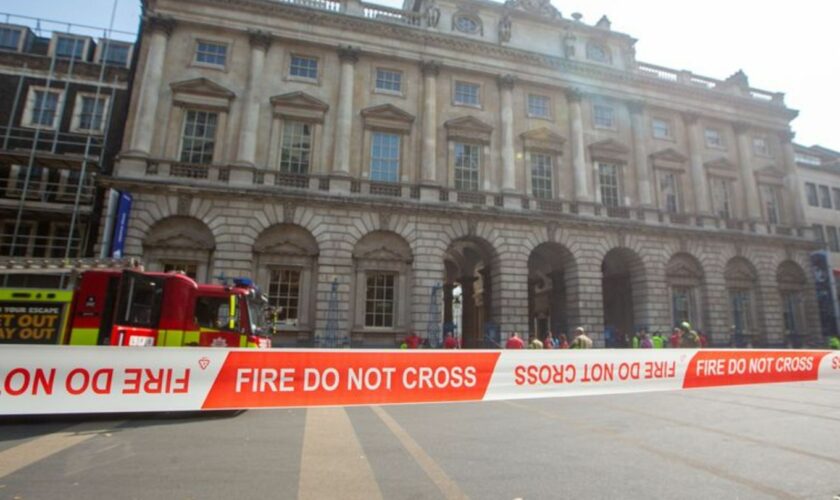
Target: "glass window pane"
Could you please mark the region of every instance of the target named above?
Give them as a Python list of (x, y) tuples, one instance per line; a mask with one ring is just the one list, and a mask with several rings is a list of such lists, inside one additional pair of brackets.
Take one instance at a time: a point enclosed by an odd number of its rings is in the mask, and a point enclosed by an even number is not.
[(0, 28), (0, 49), (5, 49), (18, 50), (20, 41), (21, 34), (20, 30), (16, 29), (8, 28)]
[(196, 52), (196, 61), (200, 63), (222, 66), (226, 66), (227, 45), (209, 42), (198, 41)]
[(400, 136), (396, 134), (377, 132), (372, 133), (371, 148), (370, 180), (382, 182), (399, 182), (400, 152)]
[(534, 197), (542, 199), (553, 199), (552, 164), (553, 155), (541, 153), (530, 153), (531, 168), (532, 190)]
[(218, 114), (213, 112), (190, 110), (186, 112), (184, 131), (182, 142), (181, 161), (185, 163), (202, 164), (210, 164), (213, 160), (213, 153), (215, 145), (215, 136)]
[(455, 94), (454, 99), (456, 104), (463, 104), (475, 106), (480, 106), (480, 101), (479, 96), (480, 86), (477, 84), (462, 82), (455, 82)]
[(384, 90), (396, 92), (402, 92), (401, 83), (402, 73), (398, 71), (383, 69), (377, 69), (376, 78), (376, 88), (380, 90)]
[(301, 271), (296, 269), (272, 269), (270, 272), (268, 301), (270, 306), (277, 309), (277, 320), (288, 325), (297, 325), (299, 320), (298, 316), (300, 297), (300, 281)]
[(317, 79), (318, 75), (318, 62), (317, 58), (293, 55), (291, 58), (289, 75), (299, 77), (310, 79)]
[(395, 295), (395, 274), (389, 273), (376, 272), (368, 274), (367, 279), (367, 283), (365, 309), (365, 326), (372, 327), (394, 327)]
[(455, 167), (454, 171), (455, 177), (455, 189), (461, 191), (479, 191), (480, 146), (471, 144), (456, 143), (454, 146), (455, 152)]
[(599, 178), (601, 197), (601, 201), (604, 206), (611, 207), (616, 207), (621, 206), (619, 188), (618, 167), (614, 164), (599, 163)]

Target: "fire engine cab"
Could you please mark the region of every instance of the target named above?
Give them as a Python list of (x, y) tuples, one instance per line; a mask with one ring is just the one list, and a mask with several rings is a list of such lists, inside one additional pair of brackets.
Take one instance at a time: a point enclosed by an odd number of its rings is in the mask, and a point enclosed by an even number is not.
[(79, 278), (71, 302), (64, 343), (75, 345), (154, 346), (271, 347), (271, 343), (265, 323), (266, 299), (248, 279), (235, 279), (231, 285), (199, 284), (184, 274), (178, 273), (139, 272), (134, 270), (99, 269), (84, 271)]

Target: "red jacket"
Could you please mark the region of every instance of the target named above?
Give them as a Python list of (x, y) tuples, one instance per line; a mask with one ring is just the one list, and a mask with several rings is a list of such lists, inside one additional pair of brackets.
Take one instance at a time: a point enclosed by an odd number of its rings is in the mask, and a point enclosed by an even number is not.
[(518, 337), (510, 337), (506, 343), (505, 348), (510, 349), (524, 349), (525, 345), (523, 340)]

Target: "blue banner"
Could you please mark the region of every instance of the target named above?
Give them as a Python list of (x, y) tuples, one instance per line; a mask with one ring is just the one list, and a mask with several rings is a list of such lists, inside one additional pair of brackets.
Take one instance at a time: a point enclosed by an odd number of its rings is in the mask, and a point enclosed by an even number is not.
[(827, 252), (823, 251), (811, 253), (810, 260), (811, 266), (814, 277), (819, 312), (821, 331), (824, 336), (837, 336), (838, 332), (836, 302), (832, 270), (829, 265), (829, 257)]
[(114, 229), (110, 253), (112, 258), (122, 258), (130, 213), (132, 205), (133, 199), (129, 193), (121, 192), (119, 196), (114, 225)]

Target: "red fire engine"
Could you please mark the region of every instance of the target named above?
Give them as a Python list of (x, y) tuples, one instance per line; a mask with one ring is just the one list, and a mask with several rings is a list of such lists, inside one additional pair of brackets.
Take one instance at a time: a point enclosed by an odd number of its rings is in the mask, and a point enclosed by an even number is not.
[(248, 279), (233, 280), (233, 285), (215, 285), (199, 284), (182, 273), (139, 272), (131, 270), (107, 269), (86, 271), (81, 274), (73, 295), (63, 343), (77, 345), (155, 346), (271, 347), (265, 320), (266, 299)]

